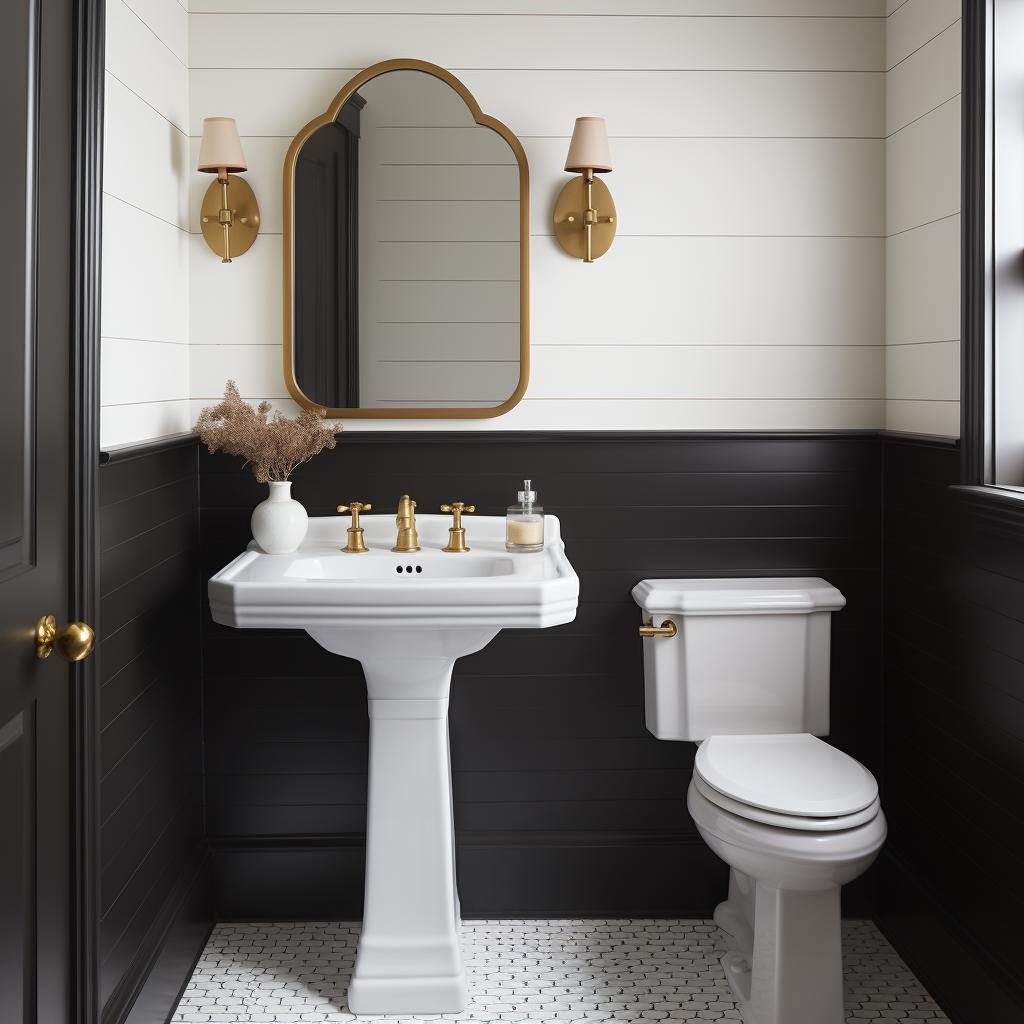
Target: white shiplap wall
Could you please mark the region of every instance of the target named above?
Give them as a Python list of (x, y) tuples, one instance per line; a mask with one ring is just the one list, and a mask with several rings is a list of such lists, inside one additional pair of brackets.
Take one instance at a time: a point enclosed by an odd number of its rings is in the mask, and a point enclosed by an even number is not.
[[(395, 55), (417, 56), (449, 68), (469, 86), (485, 111), (501, 119), (522, 139), (530, 162), (532, 185), (532, 376), (526, 399), (506, 417), (473, 422), (479, 428), (804, 428), (879, 427), (884, 421), (885, 352), (886, 16), (883, 0), (435, 0), (422, 3), (325, 0), (192, 0), (189, 18), (191, 164), (206, 115), (236, 116), (263, 212), (263, 232), (251, 252), (223, 268), (198, 235), (198, 206), (206, 180), (191, 174), (190, 320), (192, 413), (219, 396), (225, 377), (236, 376), (247, 398), (269, 398), (288, 408), (280, 370), (281, 163), (290, 137), (361, 67)], [(620, 213), (620, 232), (611, 252), (591, 267), (566, 257), (553, 241), (550, 215), (574, 118), (592, 112), (607, 117), (617, 171), (607, 177)], [(360, 421), (349, 421), (348, 429), (466, 427), (465, 421)]]
[(190, 155), (188, 137), (188, 11), (178, 0), (107, 0), (103, 217), (101, 442), (105, 447), (187, 430), (190, 424), (188, 294)]
[[(280, 374), (280, 168), (289, 139), (362, 66), (403, 52), (449, 66), (524, 141), (532, 172), (532, 378), (526, 400), (508, 416), (473, 424), (483, 428), (771, 428), (876, 427), (954, 435), (958, 432), (960, 0), (551, 0), (523, 5), (506, 0), (287, 0), (108, 0), (103, 306), (103, 444), (134, 441), (186, 429), (201, 406), (218, 397), (225, 377), (238, 377), (245, 394), (290, 408)], [(620, 234), (610, 254), (589, 268), (565, 257), (553, 242), (549, 217), (573, 120), (581, 112), (606, 116), (618, 169), (608, 177), (620, 210)], [(208, 179), (193, 172), (203, 115), (237, 116), (263, 211), (263, 235), (245, 257), (224, 268), (198, 235), (198, 207)], [(465, 427), (465, 422), (352, 421), (348, 429)]]
[(961, 0), (888, 0), (891, 13), (887, 20), (886, 157), (886, 427), (893, 430), (959, 436), (960, 302), (960, 178)]

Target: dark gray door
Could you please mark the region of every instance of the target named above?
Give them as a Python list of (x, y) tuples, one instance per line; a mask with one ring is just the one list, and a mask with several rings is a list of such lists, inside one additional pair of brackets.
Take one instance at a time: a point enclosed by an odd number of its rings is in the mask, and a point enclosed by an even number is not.
[(0, 7), (0, 133), (5, 145), (0, 168), (0, 1022), (58, 1024), (70, 1020), (72, 994), (71, 875), (72, 798), (71, 667), (59, 654), (42, 661), (35, 652), (34, 627), (41, 615), (54, 615), (59, 627), (67, 622), (69, 591), (70, 250), (73, 233), (71, 198), (73, 181), (70, 0), (4, 0)]

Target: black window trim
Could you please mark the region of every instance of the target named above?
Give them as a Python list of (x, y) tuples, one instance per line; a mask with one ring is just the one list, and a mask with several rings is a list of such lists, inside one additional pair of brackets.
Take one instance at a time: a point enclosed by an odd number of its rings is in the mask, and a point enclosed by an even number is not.
[(986, 203), (990, 192), (987, 179), (989, 143), (991, 46), (988, 31), (991, 21), (991, 0), (965, 0), (962, 17), (962, 80), (961, 105), (962, 119), (961, 195), (961, 472), (963, 485), (985, 486), (989, 480), (990, 434), (988, 417), (989, 315), (992, 299), (988, 273), (989, 261)]
[(992, 198), (990, 153), (993, 135), (992, 84), (992, 33), (994, 0), (964, 0), (962, 16), (962, 53), (961, 276), (961, 484), (954, 487), (969, 511), (1003, 527), (1024, 528), (1024, 488), (992, 484), (992, 439), (991, 392), (993, 295), (991, 283), (992, 248), (988, 205)]

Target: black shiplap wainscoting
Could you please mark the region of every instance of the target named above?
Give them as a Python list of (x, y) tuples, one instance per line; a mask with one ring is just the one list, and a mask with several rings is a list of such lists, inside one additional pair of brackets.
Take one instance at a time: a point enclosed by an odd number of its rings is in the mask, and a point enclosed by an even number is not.
[[(692, 830), (683, 802), (694, 748), (655, 741), (643, 728), (641, 650), (629, 588), (643, 576), (821, 574), (840, 586), (850, 603), (834, 620), (833, 741), (881, 774), (891, 837), (880, 859), (877, 916), (897, 948), (958, 1022), (1015, 1020), (1024, 1005), (1024, 941), (1020, 937), (1024, 772), (1024, 534), (977, 512), (947, 487), (960, 479), (956, 446), (921, 439), (849, 435), (353, 435), (297, 474), (294, 491), (314, 514), (331, 514), (340, 500), (362, 498), (388, 509), (405, 490), (426, 510), (451, 498), (475, 501), (483, 514), (501, 514), (523, 475), (535, 478), (548, 509), (558, 515), (583, 587), (577, 622), (550, 630), (508, 632), (457, 667), (451, 712), (461, 891), (466, 915), (705, 915), (724, 890), (725, 872)], [(116, 455), (100, 471), (102, 544), (101, 693), (104, 1020), (146, 1023), (162, 1020), (206, 935), (214, 906), (223, 919), (358, 917), (361, 903), (366, 756), (365, 694), (358, 665), (326, 654), (301, 633), (228, 630), (209, 622), (204, 580), (248, 543), (248, 514), (263, 492), (233, 460), (209, 457), (185, 441)], [(206, 729), (207, 828), (215, 849), (214, 892), (203, 885), (198, 779), (202, 720)], [(853, 913), (872, 913), (872, 880), (850, 891)], [(881, 680), (884, 575), (884, 748)]]
[(166, 1018), (209, 932), (211, 902), (202, 882), (206, 853), (202, 809), (200, 614), (204, 579), (200, 576), (197, 450), (193, 439), (105, 454), (99, 475), (100, 511), (99, 731), (100, 999), (103, 1021), (151, 1024)]
[[(546, 509), (560, 518), (567, 549), (581, 579), (581, 605), (575, 623), (547, 630), (504, 631), (485, 651), (459, 661), (452, 687), (451, 726), (461, 899), (465, 916), (706, 916), (724, 892), (726, 870), (699, 838), (684, 806), (694, 746), (656, 741), (644, 729), (639, 615), (629, 591), (642, 577), (821, 574), (843, 590), (849, 605), (833, 622), (833, 741), (878, 772), (881, 760), (880, 601), (881, 464), (877, 435), (478, 434), (350, 434), (295, 475), (293, 494), (314, 515), (333, 515), (339, 501), (372, 500), (376, 510), (393, 509), (400, 494), (411, 493), (424, 513), (449, 500), (475, 502), (480, 514), (503, 514), (525, 475), (534, 480)], [(203, 614), (204, 710), (208, 834), (215, 851), (219, 917), (236, 919), (358, 917), (361, 912), (367, 745), (365, 693), (359, 664), (325, 653), (301, 632), (233, 630), (215, 624)], [(266, 493), (235, 460), (200, 452), (203, 578), (237, 555), (248, 542), (250, 510)], [(871, 878), (849, 889), (853, 911), (870, 914)]]
[(1024, 534), (1019, 523), (1001, 527), (949, 488), (960, 481), (960, 455), (951, 445), (884, 440), (885, 765), (883, 801), (891, 832), (879, 862), (879, 922), (899, 951), (955, 1021), (972, 1024), (1024, 1019), (1024, 766)]

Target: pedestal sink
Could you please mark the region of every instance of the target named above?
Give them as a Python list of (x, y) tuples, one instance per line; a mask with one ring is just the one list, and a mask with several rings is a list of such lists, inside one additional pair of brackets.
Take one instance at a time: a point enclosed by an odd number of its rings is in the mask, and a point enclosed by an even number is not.
[(505, 518), (479, 516), (467, 521), (470, 553), (444, 553), (450, 517), (420, 514), (418, 521), (421, 550), (413, 554), (392, 553), (396, 527), (392, 516), (362, 516), (368, 553), (344, 554), (346, 518), (311, 518), (306, 539), (293, 555), (264, 555), (255, 544), (210, 579), (208, 592), (215, 621), (240, 628), (302, 628), (326, 650), (361, 661), (367, 685), (370, 732), (366, 884), (362, 934), (347, 1003), (353, 1013), (449, 1013), (464, 1010), (469, 997), (459, 944), (460, 916), (456, 882), (447, 709), (452, 669), (457, 658), (481, 650), (502, 628), (539, 628), (574, 620), (580, 583), (565, 555), (557, 518), (546, 517), (544, 551), (528, 554), (508, 554), (504, 548)]

